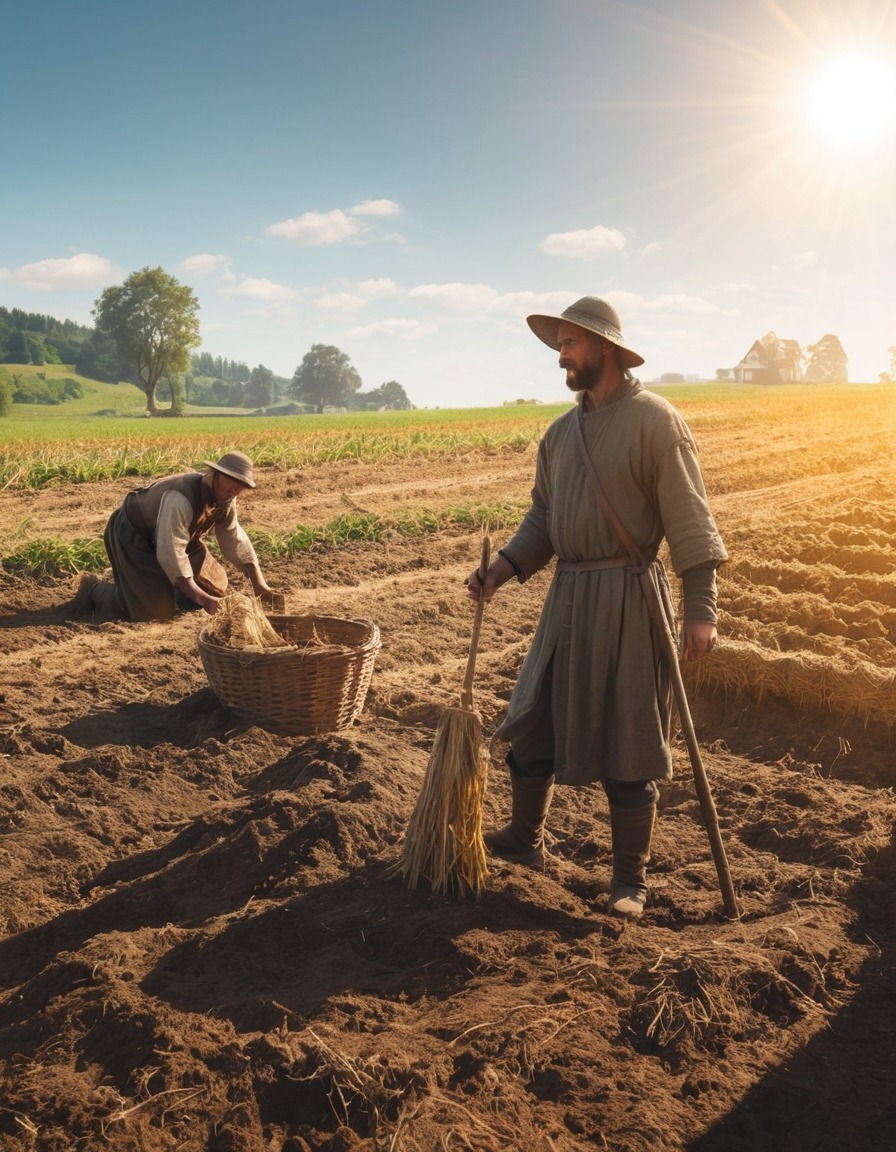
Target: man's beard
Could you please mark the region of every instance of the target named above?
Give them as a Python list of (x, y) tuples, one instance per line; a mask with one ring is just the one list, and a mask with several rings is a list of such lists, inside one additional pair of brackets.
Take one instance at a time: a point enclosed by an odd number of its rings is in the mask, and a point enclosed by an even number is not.
[(596, 386), (601, 376), (603, 368), (603, 356), (599, 361), (584, 365), (579, 369), (567, 368), (566, 384), (569, 389), (574, 392), (589, 390)]

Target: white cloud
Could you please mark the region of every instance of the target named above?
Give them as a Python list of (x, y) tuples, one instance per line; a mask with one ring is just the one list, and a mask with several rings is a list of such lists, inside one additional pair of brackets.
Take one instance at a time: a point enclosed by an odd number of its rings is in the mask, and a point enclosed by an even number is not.
[(409, 298), (423, 300), (452, 312), (473, 313), (519, 317), (538, 312), (553, 315), (561, 312), (582, 295), (572, 291), (557, 291), (537, 293), (529, 291), (501, 293), (489, 285), (480, 283), (455, 283), (418, 285), (408, 293)]
[(549, 234), (540, 245), (541, 249), (550, 255), (556, 255), (588, 260), (597, 258), (606, 254), (623, 250), (626, 243), (623, 233), (617, 229), (611, 229), (599, 225), (589, 229), (582, 229), (570, 232)]
[(398, 292), (398, 287), (394, 280), (390, 278), (377, 278), (357, 282), (355, 286), (358, 292), (369, 298), (381, 298), (393, 296)]
[(793, 263), (795, 268), (799, 270), (810, 268), (816, 266), (818, 262), (818, 255), (817, 251), (811, 250), (807, 250), (797, 255), (794, 259)]
[(402, 211), (400, 205), (390, 199), (379, 199), (375, 200), (364, 200), (349, 210), (353, 215), (368, 216), (391, 216), (400, 215)]
[(342, 210), (337, 209), (326, 213), (312, 212), (273, 224), (264, 230), (266, 235), (279, 236), (303, 245), (313, 246), (330, 245), (349, 239), (360, 231), (361, 227), (360, 223), (346, 215)]
[(219, 270), (226, 272), (229, 268), (230, 262), (229, 257), (220, 254), (216, 255), (202, 253), (186, 258), (178, 266), (178, 271), (182, 274), (198, 277), (205, 277), (213, 274)]
[(328, 294), (314, 301), (317, 307), (327, 311), (340, 311), (353, 310), (363, 307), (367, 301), (361, 296), (346, 292)]
[(410, 299), (422, 299), (456, 312), (491, 311), (499, 295), (495, 289), (486, 284), (453, 282), (444, 284), (426, 284), (414, 288), (408, 293)]
[(255, 278), (246, 276), (242, 278), (233, 290), (235, 294), (274, 303), (292, 299), (295, 297), (295, 292), (288, 287), (263, 278)]
[(622, 290), (611, 290), (602, 294), (603, 298), (607, 300), (617, 311), (622, 319), (629, 315), (647, 307), (647, 303), (642, 295)]
[(643, 306), (650, 310), (656, 310), (697, 315), (703, 315), (720, 311), (718, 305), (702, 298), (684, 294), (669, 294), (660, 296)]
[(365, 338), (375, 336), (385, 336), (406, 339), (418, 339), (431, 334), (437, 330), (434, 325), (398, 318), (393, 318), (380, 321), (350, 330), (348, 336), (355, 338)]
[(638, 255), (644, 257), (650, 256), (662, 250), (662, 244), (657, 241), (653, 241), (638, 250)]
[(80, 253), (72, 257), (49, 259), (21, 266), (16, 269), (8, 271), (6, 277), (28, 288), (41, 290), (65, 289), (96, 286), (119, 279), (119, 273), (108, 259), (88, 253)]
[(520, 317), (535, 313), (558, 315), (582, 294), (571, 291), (534, 292), (525, 291), (521, 292), (499, 294), (494, 303), (492, 312), (515, 317)]

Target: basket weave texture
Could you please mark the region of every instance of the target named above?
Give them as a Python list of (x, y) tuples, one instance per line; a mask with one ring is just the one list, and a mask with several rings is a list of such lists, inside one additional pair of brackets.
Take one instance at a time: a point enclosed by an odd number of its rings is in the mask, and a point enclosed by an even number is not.
[(212, 690), (237, 718), (282, 735), (311, 735), (334, 731), (349, 726), (361, 713), (371, 680), (376, 655), (381, 646), (379, 627), (370, 621), (314, 615), (302, 616), (268, 615), (272, 627), (289, 643), (303, 646), (299, 648), (242, 649), (226, 647), (209, 640), (202, 629), (198, 642), (201, 659)]

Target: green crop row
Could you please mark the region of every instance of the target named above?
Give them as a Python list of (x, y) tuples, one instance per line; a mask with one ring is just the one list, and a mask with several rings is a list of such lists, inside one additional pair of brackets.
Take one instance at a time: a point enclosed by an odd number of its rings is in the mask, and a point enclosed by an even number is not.
[[(347, 513), (319, 526), (298, 525), (289, 533), (272, 533), (251, 529), (249, 533), (260, 559), (287, 559), (311, 549), (337, 548), (354, 542), (381, 543), (397, 536), (409, 538), (456, 530), (490, 531), (515, 527), (524, 514), (529, 502), (522, 500), (449, 508), (436, 511), (426, 509), (404, 510), (389, 516), (364, 513)], [(103, 542), (100, 538), (64, 541), (57, 538), (33, 539), (0, 558), (0, 570), (10, 575), (51, 576), (103, 570), (108, 564)]]

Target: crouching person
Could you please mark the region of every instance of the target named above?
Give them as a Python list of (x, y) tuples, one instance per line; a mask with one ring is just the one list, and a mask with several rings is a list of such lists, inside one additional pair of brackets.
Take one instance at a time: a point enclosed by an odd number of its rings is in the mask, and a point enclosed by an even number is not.
[(203, 538), (213, 531), (223, 558), (245, 573), (256, 596), (271, 592), (252, 544), (237, 518), (236, 497), (256, 487), (251, 460), (240, 452), (228, 452), (216, 462), (205, 461), (206, 471), (172, 475), (130, 492), (108, 521), (103, 538), (115, 583), (84, 576), (72, 607), (77, 611), (91, 611), (103, 619), (123, 618), (135, 621), (169, 620), (179, 611), (201, 609), (213, 615), (227, 588), (227, 573), (208, 550)]

